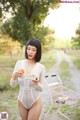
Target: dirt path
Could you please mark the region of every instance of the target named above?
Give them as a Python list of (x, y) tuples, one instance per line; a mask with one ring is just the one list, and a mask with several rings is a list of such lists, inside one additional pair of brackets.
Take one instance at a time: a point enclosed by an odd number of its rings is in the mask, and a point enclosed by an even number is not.
[(58, 76), (61, 72), (59, 66), (62, 60), (64, 59), (69, 65), (69, 69), (71, 76), (70, 80), (74, 86), (76, 92), (80, 93), (80, 70), (77, 69), (75, 65), (74, 65), (72, 61), (67, 54), (66, 54), (62, 51), (58, 52), (57, 53), (57, 59), (55, 64), (50, 70), (48, 73), (51, 74), (58, 74)]

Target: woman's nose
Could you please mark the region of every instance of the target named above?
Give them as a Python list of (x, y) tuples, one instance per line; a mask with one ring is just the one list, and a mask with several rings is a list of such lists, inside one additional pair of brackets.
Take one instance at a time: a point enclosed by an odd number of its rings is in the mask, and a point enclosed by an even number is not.
[(32, 53), (32, 50), (30, 50), (29, 53)]

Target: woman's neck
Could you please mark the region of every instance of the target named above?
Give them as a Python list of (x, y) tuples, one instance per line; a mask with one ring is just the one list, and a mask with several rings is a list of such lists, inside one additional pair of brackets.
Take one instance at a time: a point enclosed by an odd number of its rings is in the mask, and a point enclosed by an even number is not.
[(35, 60), (31, 60), (27, 59), (28, 64), (35, 64), (37, 62)]

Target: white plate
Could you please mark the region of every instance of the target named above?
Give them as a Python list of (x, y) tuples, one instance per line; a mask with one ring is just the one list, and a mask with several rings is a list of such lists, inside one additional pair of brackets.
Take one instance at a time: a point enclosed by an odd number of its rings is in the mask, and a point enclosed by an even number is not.
[(36, 76), (34, 75), (25, 75), (25, 80), (35, 80), (36, 78)]

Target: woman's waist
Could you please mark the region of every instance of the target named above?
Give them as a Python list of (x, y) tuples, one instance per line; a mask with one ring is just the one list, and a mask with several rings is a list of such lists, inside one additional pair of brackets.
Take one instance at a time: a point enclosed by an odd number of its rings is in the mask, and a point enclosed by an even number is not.
[(19, 96), (19, 97), (23, 98), (20, 96), (27, 96), (28, 97), (33, 96), (38, 97), (40, 94), (41, 93), (34, 88), (26, 88), (20, 87)]
[(34, 89), (36, 86), (32, 81), (28, 80), (18, 80), (18, 85), (23, 88), (28, 89)]
[(31, 90), (29, 91), (34, 90), (35, 90), (35, 89), (34, 85), (33, 87), (28, 86), (30, 87), (26, 86), (20, 86), (20, 90)]

